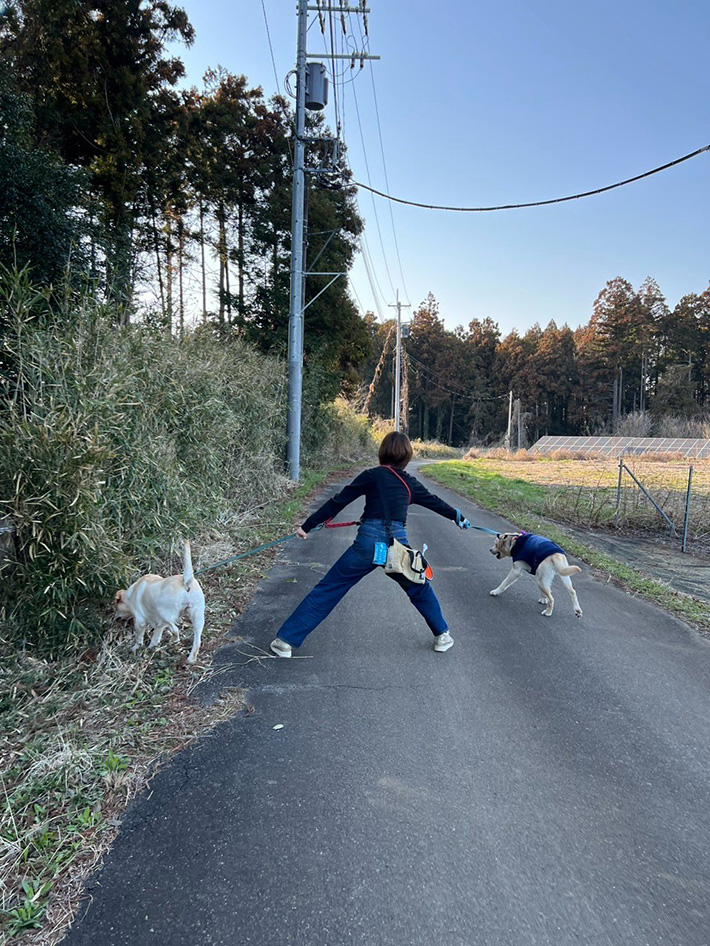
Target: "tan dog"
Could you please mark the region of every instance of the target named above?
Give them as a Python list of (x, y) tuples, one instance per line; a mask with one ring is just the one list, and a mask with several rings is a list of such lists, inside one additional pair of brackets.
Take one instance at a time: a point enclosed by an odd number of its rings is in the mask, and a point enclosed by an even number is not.
[(535, 575), (541, 594), (539, 603), (546, 605), (543, 615), (552, 616), (554, 601), (551, 591), (551, 585), (555, 575), (559, 575), (570, 595), (576, 617), (582, 617), (582, 611), (575, 591), (569, 576), (581, 572), (579, 566), (570, 566), (563, 550), (554, 543), (544, 537), (526, 533), (498, 534), (490, 552), (498, 558), (513, 557), (513, 563), (510, 571), (498, 587), (490, 591), (490, 595), (499, 596), (526, 571)]
[(190, 543), (186, 540), (183, 557), (183, 574), (164, 578), (158, 575), (150, 574), (141, 577), (126, 590), (118, 591), (115, 597), (116, 613), (118, 617), (125, 619), (133, 618), (135, 631), (134, 652), (142, 645), (147, 627), (154, 629), (149, 648), (159, 646), (163, 631), (167, 629), (179, 640), (179, 623), (182, 612), (188, 610), (193, 628), (193, 646), (186, 662), (194, 663), (200, 647), (202, 631), (204, 626), (205, 600), (200, 584), (194, 576), (191, 558)]

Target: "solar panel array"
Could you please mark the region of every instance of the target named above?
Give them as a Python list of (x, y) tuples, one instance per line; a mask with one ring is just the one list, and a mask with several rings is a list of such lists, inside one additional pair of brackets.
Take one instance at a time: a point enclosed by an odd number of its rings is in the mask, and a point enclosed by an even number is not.
[(710, 440), (704, 439), (672, 438), (639, 438), (604, 436), (594, 437), (555, 436), (543, 436), (532, 446), (531, 451), (545, 454), (559, 450), (568, 450), (576, 453), (615, 456), (634, 454), (680, 453), (685, 458), (710, 458)]

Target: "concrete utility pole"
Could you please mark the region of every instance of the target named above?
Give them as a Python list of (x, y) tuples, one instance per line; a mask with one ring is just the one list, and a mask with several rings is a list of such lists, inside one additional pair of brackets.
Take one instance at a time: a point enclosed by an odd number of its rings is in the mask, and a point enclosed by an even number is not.
[(507, 450), (510, 451), (511, 447), (511, 436), (512, 414), (513, 394), (512, 389), (509, 393), (509, 400), (508, 423), (507, 430), (504, 443)]
[[(358, 59), (363, 66), (365, 60), (381, 58), (355, 49), (345, 54), (335, 54), (334, 51), (312, 54), (307, 52), (308, 18), (309, 11), (318, 13), (322, 31), (325, 36), (323, 13), (332, 12), (340, 14), (345, 31), (345, 12), (364, 16), (364, 34), (367, 35), (367, 14), (371, 11), (363, 4), (353, 7), (341, 2), (337, 5), (309, 5), (308, 0), (298, 0), (298, 17), (296, 75), (295, 137), (293, 168), (290, 291), (288, 353), (287, 462), (287, 472), (292, 481), (298, 481), (300, 474), (300, 454), (303, 358), (305, 295), (306, 275), (332, 276), (331, 282), (317, 294), (322, 294), (342, 273), (305, 272), (304, 236), (306, 229), (306, 182), (305, 161), (306, 131), (305, 108), (319, 110), (326, 105), (327, 95), (313, 97), (315, 78), (311, 75), (309, 92), (310, 98), (307, 106), (307, 60), (322, 58), (351, 60), (352, 65)], [(320, 86), (318, 90), (327, 93), (327, 80), (324, 80), (326, 87)], [(326, 71), (321, 63), (322, 76)], [(335, 139), (310, 139), (310, 141)]]
[(305, 140), (306, 48), (308, 9), (308, 0), (299, 0), (298, 7), (297, 57), (296, 64), (296, 104), (292, 203), (291, 268), (288, 355), (287, 471), (291, 480), (298, 481), (300, 473), (300, 446), (302, 391), (303, 345), (303, 313), (304, 263), (303, 259), (305, 174)]
[(394, 413), (395, 427), (396, 431), (400, 432), (400, 402), (401, 404), (400, 389), (401, 359), (401, 307), (410, 307), (409, 304), (404, 304), (399, 301), (398, 289), (396, 295), (396, 303), (388, 306), (397, 309), (397, 327), (396, 350), (395, 383), (395, 398)]
[(505, 449), (510, 451), (510, 437), (513, 421), (513, 392), (508, 390), (508, 428), (505, 434)]

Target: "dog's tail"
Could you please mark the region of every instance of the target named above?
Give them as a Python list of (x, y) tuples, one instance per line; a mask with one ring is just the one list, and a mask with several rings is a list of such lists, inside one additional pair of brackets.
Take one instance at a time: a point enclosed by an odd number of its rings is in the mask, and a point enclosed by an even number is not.
[(579, 566), (573, 565), (571, 566), (562, 566), (557, 569), (558, 574), (561, 576), (567, 577), (581, 572), (582, 570)]
[(190, 591), (190, 584), (194, 579), (194, 574), (191, 556), (191, 548), (189, 540), (185, 540), (183, 556), (183, 581), (186, 588)]

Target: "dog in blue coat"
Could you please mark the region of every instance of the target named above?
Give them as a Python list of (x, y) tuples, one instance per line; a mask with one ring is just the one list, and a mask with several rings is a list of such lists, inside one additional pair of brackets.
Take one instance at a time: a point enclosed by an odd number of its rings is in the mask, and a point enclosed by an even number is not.
[(551, 587), (555, 575), (559, 575), (571, 598), (576, 617), (582, 617), (582, 611), (570, 577), (582, 571), (578, 566), (570, 566), (562, 548), (550, 540), (542, 536), (524, 532), (520, 533), (498, 534), (490, 552), (500, 559), (510, 556), (513, 560), (510, 571), (498, 587), (490, 591), (490, 596), (499, 596), (525, 572), (535, 575), (541, 594), (539, 603), (546, 605), (541, 614), (548, 617), (552, 615), (554, 603)]

